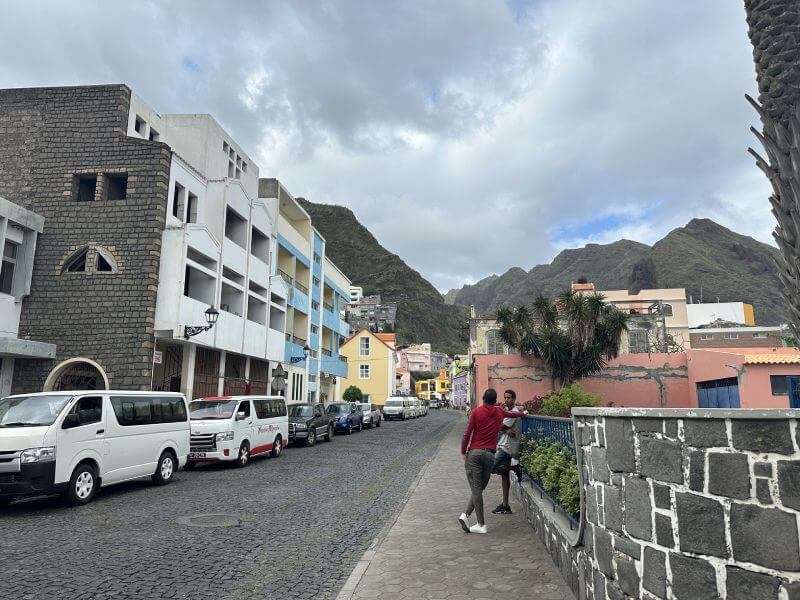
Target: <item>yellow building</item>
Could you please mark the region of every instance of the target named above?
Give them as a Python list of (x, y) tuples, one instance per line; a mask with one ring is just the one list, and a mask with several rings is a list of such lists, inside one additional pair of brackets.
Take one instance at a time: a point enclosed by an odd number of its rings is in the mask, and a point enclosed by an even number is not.
[(446, 369), (442, 369), (437, 377), (433, 379), (417, 381), (415, 387), (416, 396), (420, 399), (429, 401), (433, 398), (440, 400), (448, 398), (450, 388), (450, 381)]
[(340, 389), (343, 393), (349, 386), (357, 386), (365, 396), (365, 400), (382, 406), (388, 397), (394, 395), (395, 389), (397, 361), (395, 350), (396, 343), (394, 334), (376, 334), (365, 328), (356, 333), (342, 344), (339, 350), (340, 355), (347, 357), (348, 365), (348, 377), (341, 379)]

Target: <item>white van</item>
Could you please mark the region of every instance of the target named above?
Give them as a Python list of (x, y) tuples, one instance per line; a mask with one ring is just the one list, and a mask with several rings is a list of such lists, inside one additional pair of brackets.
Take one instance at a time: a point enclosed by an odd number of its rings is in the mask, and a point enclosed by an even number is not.
[(386, 401), (383, 408), (383, 416), (384, 420), (391, 420), (395, 419), (404, 420), (411, 418), (411, 401), (405, 397), (389, 397)]
[(233, 461), (234, 466), (245, 467), (253, 456), (270, 454), (274, 458), (279, 457), (289, 440), (287, 407), (284, 398), (279, 396), (223, 396), (197, 399), (192, 401), (189, 406), (191, 425), (191, 444), (188, 467), (204, 462)]
[(100, 487), (148, 476), (158, 485), (169, 483), (178, 469), (186, 463), (189, 446), (189, 424), (185, 397), (178, 393), (114, 391), (97, 391), (60, 391), (9, 396), (0, 400), (0, 504), (7, 504), (19, 497), (57, 493), (62, 493), (69, 504), (80, 505), (88, 503)]

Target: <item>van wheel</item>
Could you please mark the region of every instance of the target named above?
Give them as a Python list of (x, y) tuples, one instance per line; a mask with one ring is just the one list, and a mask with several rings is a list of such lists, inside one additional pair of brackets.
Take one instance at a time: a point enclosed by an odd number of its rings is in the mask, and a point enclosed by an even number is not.
[(335, 434), (335, 429), (333, 425), (329, 425), (327, 431), (326, 436), (326, 440), (327, 442), (331, 442)]
[(309, 447), (314, 446), (316, 442), (316, 432), (314, 428), (312, 426), (312, 428), (308, 430), (306, 441), (306, 446)]
[(281, 436), (277, 436), (275, 440), (270, 454), (272, 458), (277, 458), (281, 455), (283, 446), (282, 445), (282, 440)]
[(156, 470), (152, 477), (153, 482), (157, 485), (165, 485), (171, 482), (174, 476), (177, 467), (175, 458), (172, 453), (168, 451), (164, 451), (161, 455), (157, 464)]
[(94, 468), (90, 464), (82, 463), (77, 466), (70, 479), (67, 490), (64, 496), (66, 501), (73, 506), (85, 505), (91, 501), (97, 489), (97, 475)]
[(241, 443), (238, 455), (235, 465), (238, 469), (244, 467), (248, 465), (250, 461), (250, 447), (247, 441)]

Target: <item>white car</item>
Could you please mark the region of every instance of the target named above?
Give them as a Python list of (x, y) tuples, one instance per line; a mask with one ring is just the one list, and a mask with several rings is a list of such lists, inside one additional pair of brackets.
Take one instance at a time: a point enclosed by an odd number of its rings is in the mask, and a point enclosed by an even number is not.
[(224, 396), (197, 399), (192, 401), (189, 406), (191, 425), (191, 444), (188, 467), (205, 462), (231, 462), (239, 468), (248, 465), (252, 457), (269, 454), (276, 459), (281, 454), (289, 439), (287, 407), (284, 398), (279, 396)]
[(372, 428), (381, 426), (382, 414), (377, 405), (369, 403), (357, 403), (363, 414), (363, 427)]
[(405, 420), (411, 418), (411, 399), (404, 397), (389, 397), (384, 404), (383, 413), (384, 420)]
[(418, 411), (420, 416), (426, 416), (428, 413), (428, 401), (420, 401), (418, 400), (419, 405), (418, 406)]
[(112, 391), (61, 391), (9, 396), (0, 400), (0, 504), (7, 504), (19, 497), (59, 493), (73, 506), (89, 503), (99, 488), (133, 479), (149, 477), (158, 485), (169, 483), (178, 469), (186, 463), (189, 450), (189, 425), (186, 398), (180, 393)]

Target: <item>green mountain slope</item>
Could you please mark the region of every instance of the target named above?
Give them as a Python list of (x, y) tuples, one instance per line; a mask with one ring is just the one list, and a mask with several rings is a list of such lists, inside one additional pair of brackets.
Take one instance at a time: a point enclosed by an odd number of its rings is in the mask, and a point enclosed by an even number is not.
[(326, 240), (326, 253), (354, 284), (363, 287), (365, 294), (380, 294), (385, 302), (398, 302), (397, 323), (398, 343), (430, 342), (435, 350), (450, 353), (465, 353), (468, 342), (467, 320), (469, 311), (461, 306), (447, 305), (439, 292), (416, 271), (409, 267), (401, 258), (382, 247), (372, 234), (360, 223), (349, 209), (341, 206), (317, 204), (299, 198), (302, 206), (310, 215), (315, 226)]
[(513, 269), (500, 276), (494, 275), (459, 290), (451, 290), (446, 296), (448, 302), (465, 305), (475, 304), (477, 312), (490, 313), (502, 305), (516, 305), (529, 302), (538, 293), (552, 296), (562, 291), (579, 278), (585, 277), (600, 289), (630, 289), (636, 287), (684, 287), (696, 302), (702, 295), (703, 301), (742, 301), (754, 304), (757, 324), (779, 324), (788, 318), (779, 293), (779, 284), (773, 263), (778, 250), (752, 238), (738, 234), (708, 219), (694, 219), (684, 227), (675, 229), (651, 247), (641, 243), (623, 240), (606, 245), (589, 244), (583, 248), (562, 251), (549, 265), (538, 265), (526, 273), (521, 269)]

